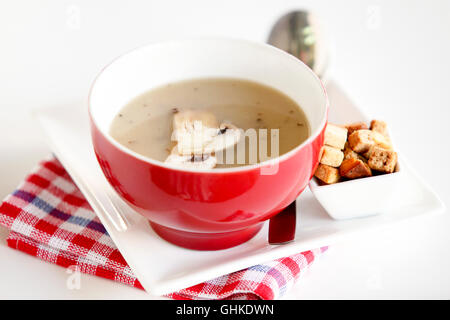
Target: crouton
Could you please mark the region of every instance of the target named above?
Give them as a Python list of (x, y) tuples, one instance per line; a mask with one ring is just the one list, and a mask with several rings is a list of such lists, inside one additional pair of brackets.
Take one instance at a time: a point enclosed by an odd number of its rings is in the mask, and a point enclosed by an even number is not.
[(374, 146), (373, 145), (370, 149), (369, 147), (369, 150), (363, 153), (362, 154), (363, 158), (367, 160), (366, 161), (370, 158), (371, 151)]
[(372, 174), (387, 173), (391, 173), (395, 171), (397, 160), (397, 153), (393, 151), (393, 147), (388, 132), (386, 122), (378, 120), (374, 120), (370, 122), (370, 130), (365, 122), (356, 122), (341, 126), (332, 124), (328, 124), (325, 132), (324, 146), (321, 148), (319, 165), (315, 173), (315, 177), (327, 184), (335, 183), (346, 179), (353, 179), (372, 176)]
[(370, 156), (368, 162), (368, 164), (371, 169), (386, 173), (390, 173), (394, 172), (397, 162), (398, 157), (396, 152), (392, 150), (387, 150), (382, 148), (378, 146), (375, 146), (370, 149)]
[(339, 167), (344, 159), (344, 155), (342, 151), (336, 148), (335, 148), (328, 146), (323, 146), (322, 151), (322, 155), (320, 161), (320, 163), (334, 167)]
[(392, 144), (389, 137), (386, 136), (378, 132), (374, 131), (372, 131), (372, 138), (375, 144), (376, 145), (382, 148), (387, 149), (392, 149)]
[(348, 144), (350, 148), (354, 151), (358, 153), (363, 153), (368, 151), (375, 143), (373, 139), (373, 132), (369, 130), (365, 129), (361, 129), (363, 130), (358, 130), (353, 132), (348, 138)]
[(386, 122), (379, 120), (372, 120), (370, 124), (370, 130), (377, 132), (387, 137), (389, 136)]
[(364, 162), (362, 160), (353, 158), (348, 158), (350, 159), (345, 159), (342, 163), (340, 167), (340, 175), (347, 178), (352, 179), (371, 176), (372, 174), (371, 170), (368, 165)]
[(334, 147), (340, 150), (344, 149), (344, 146), (347, 139), (347, 129), (339, 126), (328, 123), (326, 128), (325, 131), (324, 144), (329, 146)]
[(355, 131), (359, 130), (368, 129), (368, 126), (363, 122), (354, 122), (356, 123), (352, 123), (345, 126), (347, 128), (348, 132), (348, 136), (352, 134)]
[(323, 164), (319, 164), (319, 165), (315, 172), (315, 175), (318, 179), (327, 184), (332, 184), (338, 182), (340, 179), (339, 170), (336, 168)]
[(363, 160), (363, 157), (357, 153), (352, 150), (347, 144), (343, 152), (344, 156), (344, 160), (350, 158), (359, 159)]

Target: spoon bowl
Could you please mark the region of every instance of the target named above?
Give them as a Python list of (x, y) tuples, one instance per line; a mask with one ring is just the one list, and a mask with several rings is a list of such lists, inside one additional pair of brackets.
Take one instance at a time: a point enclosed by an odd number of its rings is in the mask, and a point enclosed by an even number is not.
[(274, 25), (269, 35), (267, 42), (272, 45), (289, 53), (298, 58), (313, 70), (320, 78), (324, 78), (328, 62), (328, 58), (322, 26), (315, 15), (306, 11), (292, 11), (280, 17)]

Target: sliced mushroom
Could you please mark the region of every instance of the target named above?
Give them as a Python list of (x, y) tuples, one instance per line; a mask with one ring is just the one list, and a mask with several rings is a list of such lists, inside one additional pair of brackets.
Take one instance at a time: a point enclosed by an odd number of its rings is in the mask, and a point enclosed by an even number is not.
[(173, 140), (178, 142), (177, 146), (179, 155), (204, 154), (210, 154), (225, 149), (238, 143), (240, 138), (241, 132), (237, 127), (228, 122), (224, 122), (219, 126), (215, 117), (212, 113), (205, 111), (197, 111), (189, 110), (179, 112), (174, 115), (173, 125), (174, 129), (173, 136)]
[(212, 153), (220, 151), (228, 148), (238, 143), (241, 137), (241, 130), (232, 124), (228, 122), (223, 122), (219, 127), (216, 136), (207, 144), (206, 144), (204, 149), (206, 153)]
[(211, 112), (194, 110), (178, 111), (174, 114), (173, 123), (173, 130), (172, 140), (177, 141), (177, 145), (173, 148), (171, 153), (165, 162), (175, 164), (189, 168), (199, 168), (206, 169), (215, 167), (217, 163), (217, 159), (213, 154), (230, 147), (238, 143), (241, 136), (241, 130), (229, 122), (224, 122), (219, 125), (217, 120)]
[(165, 161), (165, 163), (170, 163), (182, 167), (187, 168), (210, 169), (214, 168), (217, 164), (217, 160), (215, 156), (208, 154), (204, 154), (194, 155), (196, 154), (188, 155), (180, 155), (176, 146), (172, 149), (171, 153)]
[(212, 140), (217, 134), (218, 123), (215, 117), (212, 113), (205, 111), (188, 110), (184, 111), (181, 111), (175, 114), (173, 118), (173, 140), (177, 141), (178, 152), (180, 155), (203, 154), (204, 152), (204, 146), (212, 141)]

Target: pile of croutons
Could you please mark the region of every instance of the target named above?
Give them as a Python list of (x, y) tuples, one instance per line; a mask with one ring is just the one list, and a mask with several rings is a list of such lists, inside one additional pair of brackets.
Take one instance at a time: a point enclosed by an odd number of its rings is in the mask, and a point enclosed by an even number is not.
[(367, 177), (377, 174), (384, 174), (394, 172), (397, 162), (398, 155), (393, 149), (389, 136), (386, 123), (379, 120), (373, 120), (370, 124), (370, 130), (366, 123), (360, 122), (342, 126), (329, 123), (325, 131), (324, 145), (321, 152), (319, 165), (315, 172), (315, 176), (321, 181), (326, 184), (331, 184), (346, 180)]

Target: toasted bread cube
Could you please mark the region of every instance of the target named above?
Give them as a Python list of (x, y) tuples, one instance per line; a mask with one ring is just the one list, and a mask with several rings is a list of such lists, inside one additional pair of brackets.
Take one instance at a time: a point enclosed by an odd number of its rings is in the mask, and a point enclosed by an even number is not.
[(347, 141), (347, 129), (339, 126), (328, 123), (326, 128), (325, 131), (324, 144), (329, 146), (334, 147), (340, 150), (344, 149), (345, 142)]
[(370, 129), (375, 132), (377, 132), (387, 137), (389, 136), (386, 122), (379, 120), (372, 120), (370, 125)]
[(373, 132), (369, 130), (365, 129), (361, 129), (363, 130), (358, 130), (353, 132), (348, 138), (348, 146), (354, 151), (358, 153), (364, 153), (368, 151), (375, 143), (373, 139)]
[(370, 158), (371, 151), (374, 146), (372, 146), (369, 150), (364, 153), (362, 153), (363, 158), (367, 160), (366, 161)]
[(359, 130), (368, 129), (368, 127), (366, 123), (362, 122), (354, 122), (356, 123), (352, 123), (345, 126), (347, 128), (348, 132), (348, 136), (352, 134), (355, 131)]
[(336, 148), (335, 148), (328, 146), (323, 146), (322, 151), (322, 155), (320, 161), (320, 163), (334, 167), (339, 167), (344, 159), (344, 155), (342, 151)]
[(371, 176), (372, 174), (371, 170), (367, 164), (363, 161), (359, 159), (351, 158), (347, 159), (345, 159), (342, 163), (340, 167), (340, 175), (347, 178), (352, 179)]
[(375, 132), (374, 131), (372, 137), (374, 141), (374, 145), (369, 148), (369, 150), (361, 154), (367, 161), (369, 159), (372, 151), (374, 147), (379, 147), (387, 150), (391, 150), (393, 149), (389, 138), (386, 139), (385, 137)]
[(382, 148), (387, 149), (392, 149), (392, 145), (389, 137), (386, 136), (378, 132), (374, 131), (372, 133), (372, 138), (375, 144), (376, 145)]
[(358, 153), (354, 152), (347, 144), (343, 151), (344, 155), (344, 160), (347, 159), (352, 158), (356, 159), (360, 159), (361, 157)]
[(327, 184), (332, 184), (338, 182), (340, 179), (339, 170), (336, 168), (323, 164), (319, 164), (315, 172), (315, 177), (316, 177), (323, 182)]
[(397, 153), (391, 150), (384, 149), (378, 146), (375, 146), (370, 149), (370, 156), (368, 162), (369, 167), (374, 170), (380, 171), (381, 172), (390, 173), (394, 172), (397, 162), (398, 158)]

